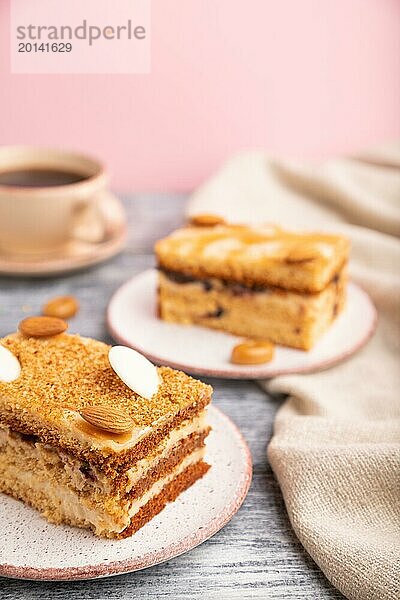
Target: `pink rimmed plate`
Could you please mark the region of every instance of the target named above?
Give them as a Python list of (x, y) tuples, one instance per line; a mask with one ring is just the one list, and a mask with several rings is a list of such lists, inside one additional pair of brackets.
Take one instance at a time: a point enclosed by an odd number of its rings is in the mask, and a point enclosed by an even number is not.
[(349, 283), (347, 302), (344, 310), (313, 349), (307, 352), (278, 346), (273, 360), (267, 364), (252, 366), (242, 366), (231, 364), (229, 360), (232, 348), (241, 338), (226, 333), (197, 326), (188, 326), (164, 322), (157, 317), (156, 302), (157, 274), (155, 270), (147, 270), (129, 281), (117, 290), (110, 302), (107, 313), (108, 328), (112, 336), (120, 343), (134, 348), (155, 362), (195, 374), (236, 379), (263, 379), (283, 374), (311, 372), (324, 369), (344, 360), (364, 346), (375, 330), (377, 316), (375, 307), (367, 294), (354, 283)]
[(0, 530), (2, 534), (2, 543), (0, 547), (0, 576), (37, 580), (74, 580), (104, 577), (140, 570), (168, 560), (190, 550), (209, 538), (222, 528), (239, 509), (249, 489), (252, 473), (251, 455), (247, 445), (239, 430), (227, 416), (212, 405), (209, 409), (209, 421), (213, 429), (207, 439), (207, 450), (206, 461), (212, 466), (204, 477), (179, 496), (175, 502), (168, 504), (164, 510), (129, 539), (115, 541), (96, 537), (88, 531), (66, 526), (48, 524), (35, 510), (5, 495), (0, 494)]

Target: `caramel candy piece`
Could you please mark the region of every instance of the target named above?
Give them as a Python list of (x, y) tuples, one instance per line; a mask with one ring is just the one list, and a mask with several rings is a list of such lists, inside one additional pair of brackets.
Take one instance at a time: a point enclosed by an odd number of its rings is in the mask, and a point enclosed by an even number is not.
[(43, 316), (35, 316), (33, 317), (28, 317), (22, 320), (19, 324), (19, 331), (24, 335), (28, 337), (49, 337), (57, 335), (64, 332), (68, 327), (67, 323), (61, 319), (53, 317)]
[(43, 307), (42, 311), (45, 316), (61, 318), (62, 319), (68, 319), (74, 316), (78, 312), (79, 308), (79, 304), (77, 300), (72, 296), (60, 296), (52, 299), (47, 302)]
[(209, 227), (226, 224), (225, 220), (221, 216), (217, 215), (209, 214), (200, 214), (192, 217), (190, 221), (191, 225), (202, 227)]
[(274, 355), (274, 346), (271, 342), (264, 340), (248, 339), (234, 346), (231, 356), (231, 362), (234, 364), (248, 365), (257, 364), (262, 364), (271, 361)]

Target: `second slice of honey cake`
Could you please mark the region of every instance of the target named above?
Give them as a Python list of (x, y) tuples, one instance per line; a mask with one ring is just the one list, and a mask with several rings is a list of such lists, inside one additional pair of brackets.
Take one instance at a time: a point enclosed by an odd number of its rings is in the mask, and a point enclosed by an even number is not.
[(159, 270), (157, 297), (159, 317), (166, 321), (188, 325), (198, 325), (249, 338), (262, 339), (281, 345), (306, 350), (311, 349), (329, 327), (345, 305), (349, 241), (340, 235), (289, 232), (270, 225), (256, 227), (220, 224), (217, 220), (214, 226), (208, 226), (211, 220), (207, 214), (206, 225), (186, 227), (157, 242), (155, 248)]

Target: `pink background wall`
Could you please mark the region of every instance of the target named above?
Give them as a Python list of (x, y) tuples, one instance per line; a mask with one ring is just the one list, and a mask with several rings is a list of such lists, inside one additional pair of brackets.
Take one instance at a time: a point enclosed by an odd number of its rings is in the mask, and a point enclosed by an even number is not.
[(1, 29), (0, 34), (0, 143), (5, 144), (23, 143), (65, 146), (93, 153), (106, 161), (113, 175), (114, 187), (120, 190), (186, 190), (195, 186), (229, 155), (247, 147), (261, 147), (274, 154), (319, 157), (358, 150), (363, 147), (400, 136), (400, 2), (396, 0), (152, 0), (152, 71), (150, 75), (10, 75), (7, 52), (8, 9), (6, 0), (0, 0)]

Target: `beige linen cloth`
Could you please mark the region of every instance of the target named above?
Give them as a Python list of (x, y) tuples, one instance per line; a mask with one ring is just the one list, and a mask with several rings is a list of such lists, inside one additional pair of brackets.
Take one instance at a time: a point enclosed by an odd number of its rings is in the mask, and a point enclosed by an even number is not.
[(208, 212), (220, 214), (230, 221), (247, 222), (274, 222), (286, 227), (329, 230), (346, 233), (352, 240), (351, 276), (367, 290), (378, 309), (378, 325), (375, 335), (364, 349), (347, 361), (328, 370), (314, 374), (281, 376), (261, 384), (270, 392), (289, 394), (288, 398), (278, 412), (268, 452), (269, 460), (281, 487), (291, 523), (300, 541), (332, 583), (348, 598), (360, 600), (392, 600), (400, 598), (400, 374), (399, 347), (400, 243), (397, 237), (400, 233), (400, 144), (393, 144), (358, 157), (334, 160), (314, 166), (270, 159), (261, 152), (246, 153), (235, 158), (193, 194), (188, 207), (188, 215)]

